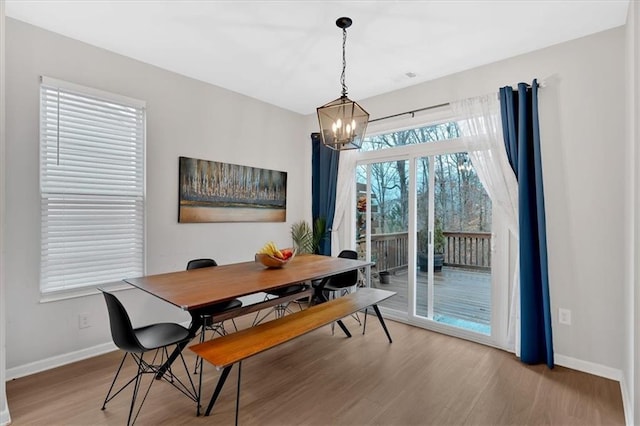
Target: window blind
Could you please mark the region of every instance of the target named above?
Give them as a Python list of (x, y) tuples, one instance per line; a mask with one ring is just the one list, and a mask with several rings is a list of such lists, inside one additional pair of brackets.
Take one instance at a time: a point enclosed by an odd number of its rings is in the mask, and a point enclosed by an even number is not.
[(40, 137), (41, 245), (41, 293), (48, 293), (97, 285), (143, 274), (144, 256), (144, 171), (145, 110), (142, 102), (43, 77), (41, 86)]

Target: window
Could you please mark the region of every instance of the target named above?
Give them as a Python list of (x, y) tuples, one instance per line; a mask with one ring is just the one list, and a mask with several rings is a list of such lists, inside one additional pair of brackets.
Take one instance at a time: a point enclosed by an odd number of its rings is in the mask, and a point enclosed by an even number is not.
[(143, 102), (44, 77), (41, 84), (40, 135), (41, 250), (41, 271), (40, 290), (43, 295), (118, 281), (126, 277), (144, 275), (144, 174), (145, 106)]
[(410, 145), (456, 139), (460, 137), (459, 129), (456, 122), (451, 121), (403, 130), (399, 130), (367, 137), (363, 140), (363, 144), (360, 151), (370, 151), (391, 148), (406, 145)]

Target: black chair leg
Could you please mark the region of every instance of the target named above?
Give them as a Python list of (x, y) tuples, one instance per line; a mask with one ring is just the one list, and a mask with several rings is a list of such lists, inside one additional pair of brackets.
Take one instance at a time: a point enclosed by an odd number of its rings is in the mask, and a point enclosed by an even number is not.
[[(132, 421), (130, 421), (137, 398), (144, 374), (149, 372), (153, 372), (153, 368), (143, 360), (142, 355), (138, 355), (132, 354), (138, 365), (138, 373), (136, 377), (136, 382), (134, 388), (128, 421), (126, 425), (132, 425), (137, 419), (144, 403), (145, 402), (151, 387), (153, 383), (153, 379), (151, 379), (140, 404)], [(155, 362), (158, 353), (156, 350), (152, 363)], [(168, 370), (171, 376), (171, 366)]]
[(158, 380), (162, 378), (165, 373), (170, 367), (175, 360), (181, 353), (183, 349), (187, 346), (189, 342), (183, 342), (185, 343), (178, 344), (174, 350), (165, 362), (160, 368), (156, 374), (156, 379)]
[[(277, 308), (271, 308), (263, 317), (258, 320), (258, 317), (260, 313), (260, 311), (256, 314), (256, 318), (254, 318), (254, 320), (252, 324), (252, 326), (255, 326), (259, 324), (271, 314)], [(277, 313), (276, 316), (277, 318)]]
[[(189, 341), (185, 341), (184, 343), (178, 344), (174, 350), (162, 366), (158, 370), (156, 375), (156, 379), (161, 379), (165, 372), (180, 354), (184, 348), (188, 345)], [(189, 328), (189, 335), (192, 340), (197, 334), (198, 330), (205, 325), (202, 319), (199, 315), (193, 315), (192, 318), (191, 324)]]
[[(104, 400), (101, 410), (105, 410), (106, 409), (106, 405), (115, 395), (113, 397), (109, 398), (109, 397), (119, 375), (123, 365), (126, 359), (128, 354), (125, 353), (119, 366), (115, 376)], [(116, 395), (129, 384), (134, 380), (132, 379), (116, 393)]]
[[(268, 311), (263, 317), (258, 320), (260, 310), (256, 315), (252, 324), (252, 326), (258, 325), (263, 321), (270, 315), (274, 313), (276, 319), (284, 317), (288, 313), (294, 313), (289, 307), (290, 302), (285, 303), (287, 304), (282, 304), (276, 305), (272, 308), (268, 310)], [(267, 298), (264, 299), (267, 300)], [(235, 322), (234, 325), (235, 327)]]
[(140, 378), (141, 374), (140, 370), (140, 366), (138, 366), (138, 371), (135, 380), (134, 388), (132, 398), (128, 415), (127, 424), (127, 426), (131, 425), (131, 419), (133, 412), (136, 398), (140, 383)]
[[(179, 383), (173, 386), (180, 391), (186, 396), (192, 400), (196, 402), (196, 414), (199, 415), (200, 411), (200, 400), (201, 384), (202, 374), (200, 374), (200, 383), (197, 389), (194, 383), (189, 374), (189, 369), (184, 358), (183, 354), (180, 354), (180, 358), (187, 378), (191, 387), (191, 389), (177, 377), (172, 374), (172, 378), (171, 382), (173, 383), (174, 379)], [(202, 360), (200, 365), (202, 366)]]

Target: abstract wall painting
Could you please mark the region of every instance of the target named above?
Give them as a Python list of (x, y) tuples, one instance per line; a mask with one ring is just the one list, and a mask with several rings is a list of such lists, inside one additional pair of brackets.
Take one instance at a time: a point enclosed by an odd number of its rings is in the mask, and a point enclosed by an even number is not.
[(178, 222), (183, 223), (222, 222), (286, 222), (286, 201), (287, 173), (285, 172), (185, 157), (179, 157), (179, 207)]

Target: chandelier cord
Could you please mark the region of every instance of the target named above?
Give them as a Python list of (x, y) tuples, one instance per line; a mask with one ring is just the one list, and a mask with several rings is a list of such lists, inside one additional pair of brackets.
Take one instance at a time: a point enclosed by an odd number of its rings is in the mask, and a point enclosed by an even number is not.
[(347, 96), (347, 88), (345, 76), (346, 64), (346, 43), (347, 33), (346, 28), (343, 28), (343, 32), (342, 55), (342, 72), (340, 82), (341, 80), (342, 90), (342, 96), (345, 97)]

